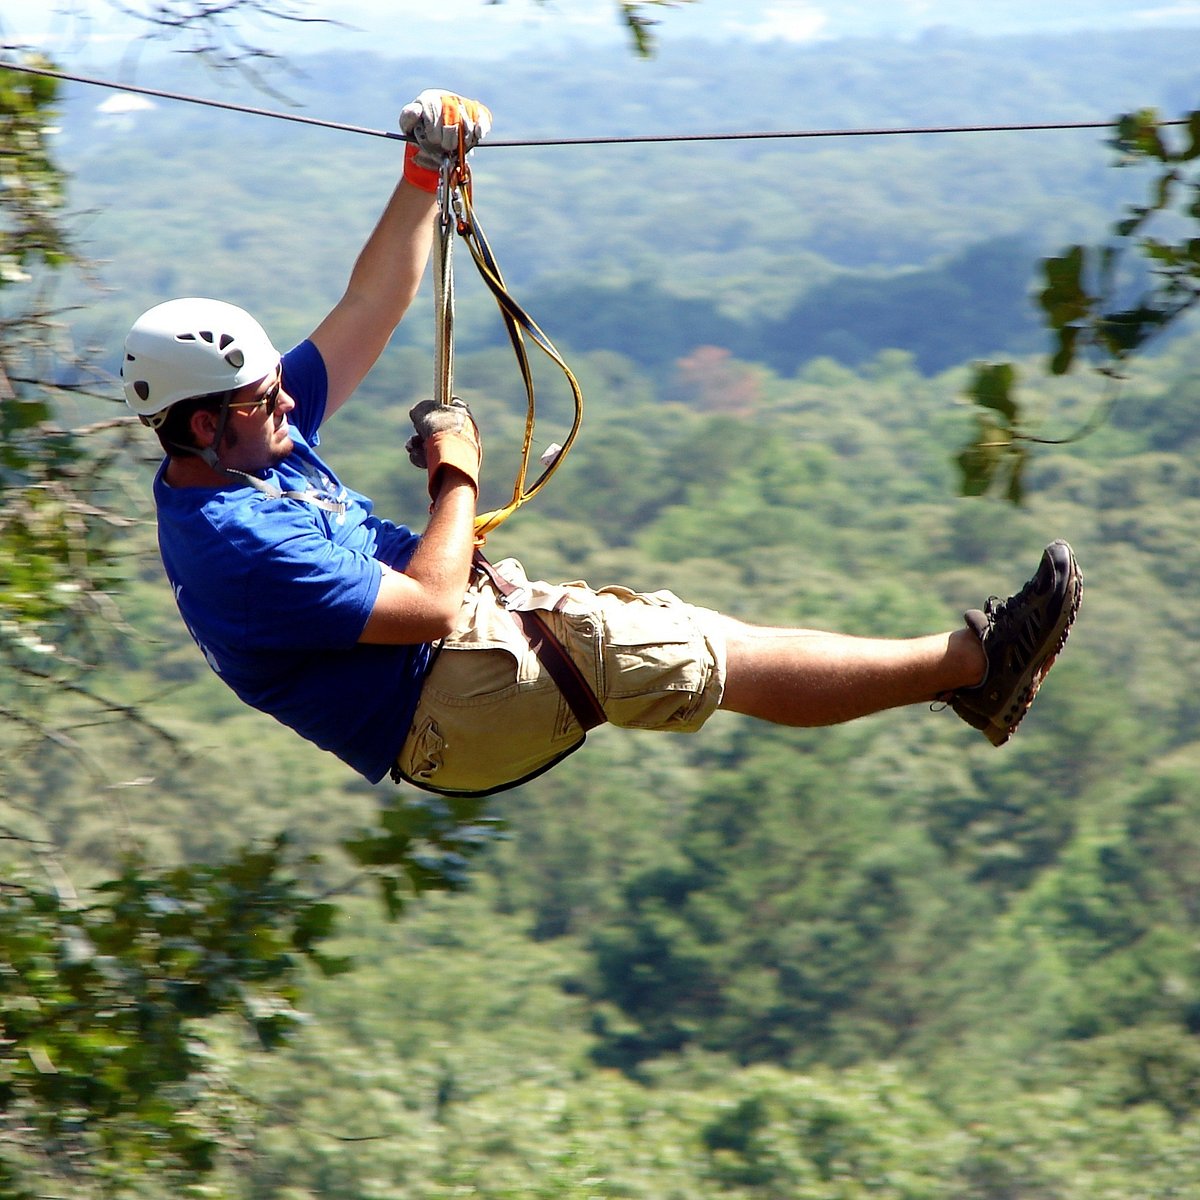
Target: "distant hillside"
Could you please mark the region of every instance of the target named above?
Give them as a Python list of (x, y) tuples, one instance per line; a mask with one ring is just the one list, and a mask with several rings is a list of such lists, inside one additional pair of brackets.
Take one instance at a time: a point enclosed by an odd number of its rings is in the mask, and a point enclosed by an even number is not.
[[(730, 348), (786, 371), (815, 348), (853, 364), (890, 344), (913, 350), (930, 370), (978, 352), (1029, 347), (1028, 292), (1039, 252), (1102, 235), (1123, 201), (1140, 196), (1138, 178), (1112, 169), (1102, 130), (1084, 130), (485, 149), (476, 155), (476, 205), (510, 283), (571, 343), (622, 348), (641, 361), (664, 358), (714, 327)], [(415, 90), (435, 79), (486, 98), (496, 112), (496, 137), (510, 139), (679, 132), (864, 129), (1101, 120), (1147, 104), (1173, 114), (1200, 105), (1195, 68), (1200, 30), (987, 40), (941, 33), (907, 43), (859, 40), (796, 47), (664, 43), (650, 63), (616, 52), (481, 64), (416, 58), (390, 62), (331, 54), (302, 59), (278, 85), (310, 115), (384, 129)], [(108, 344), (147, 301), (187, 292), (224, 294), (261, 312), (281, 339), (303, 335), (335, 295), (398, 170), (398, 146), (392, 142), (167, 102), (120, 117), (96, 112), (106, 92), (72, 88), (61, 141), (86, 244), (112, 293), (87, 299), (89, 332)], [(270, 108), (285, 102), (175, 62), (168, 78), (140, 80)], [(497, 335), (487, 299), (467, 276), (460, 287), (464, 342), (485, 345)], [(428, 330), (418, 314), (408, 333), (424, 345)]]
[(724, 347), (740, 359), (760, 362), (787, 376), (815, 358), (829, 357), (849, 366), (860, 366), (886, 349), (906, 348), (922, 372), (936, 373), (974, 358), (997, 354), (1024, 354), (1043, 348), (1044, 338), (1029, 295), (1035, 257), (1027, 239), (1007, 238), (971, 247), (945, 263), (894, 272), (843, 272), (803, 293), (790, 308), (751, 321), (723, 317), (718, 294), (706, 299), (673, 296), (663, 284), (642, 279), (625, 286), (580, 283), (541, 289), (534, 285), (524, 299), (533, 311), (544, 314), (563, 343), (582, 350), (617, 348), (643, 366), (664, 369), (701, 346)]

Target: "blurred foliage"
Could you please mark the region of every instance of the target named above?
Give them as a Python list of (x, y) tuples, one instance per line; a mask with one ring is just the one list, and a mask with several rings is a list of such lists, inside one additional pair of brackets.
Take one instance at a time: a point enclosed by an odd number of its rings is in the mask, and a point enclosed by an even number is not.
[[(654, 27), (658, 22), (646, 14), (656, 8), (673, 7), (695, 2), (695, 0), (617, 0), (620, 14), (630, 33), (635, 51), (644, 56), (652, 53), (655, 45)], [(539, 0), (541, 4), (548, 0)]]
[[(1037, 297), (1053, 344), (1048, 368), (1053, 375), (1067, 375), (1079, 361), (1086, 362), (1110, 382), (1124, 378), (1130, 360), (1187, 314), (1200, 298), (1200, 174), (1200, 110), (1178, 120), (1164, 121), (1150, 108), (1122, 115), (1115, 123), (1111, 143), (1122, 167), (1139, 166), (1151, 170), (1145, 202), (1126, 206), (1125, 214), (1112, 224), (1110, 241), (1096, 248), (1077, 244), (1041, 261), (1045, 284)], [(958, 457), (965, 495), (981, 495), (998, 484), (1008, 500), (1019, 504), (1024, 496), (1023, 478), (1030, 445), (1047, 440), (1023, 429), (1023, 413), (1015, 395), (1015, 371), (1010, 363), (978, 365), (966, 395), (980, 408), (975, 438)], [(1113, 399), (1098, 407), (1101, 420)], [(1076, 437), (1095, 427), (1090, 421)]]
[(125, 451), (126, 422), (100, 421), (92, 427), (68, 427), (66, 422), (92, 378), (71, 347), (63, 312), (52, 307), (54, 277), (82, 265), (68, 235), (64, 210), (65, 177), (53, 160), (50, 143), (60, 98), (58, 82), (46, 77), (0, 70), (0, 154), (4, 163), (4, 185), (0, 190), (0, 299), (3, 336), (0, 340), (0, 665), (0, 743), (4, 750), (0, 778), (10, 779), (15, 755), (35, 751), (49, 737), (68, 738), (73, 720), (94, 720), (108, 709), (105, 700), (90, 690), (86, 677), (110, 642), (116, 615), (110, 596), (121, 575), (117, 538), (131, 523), (114, 496), (112, 464)]
[[(85, 453), (74, 436), (51, 428), (52, 395), (35, 375), (44, 361), (50, 315), (33, 284), (32, 270), (62, 268), (74, 258), (61, 217), (65, 179), (51, 160), (48, 139), (58, 93), (56, 80), (0, 70), (0, 144), (3, 148), (5, 184), (0, 191), (0, 292), (5, 303), (4, 338), (0, 346), (0, 482), (4, 499), (0, 515), (0, 652), (10, 659), (21, 648), (54, 652), (49, 635), (80, 608), (81, 595), (94, 596), (104, 587), (104, 552), (89, 553), (85, 502), (72, 485)], [(100, 577), (93, 579), (88, 567), (97, 566)]]
[[(343, 966), (315, 948), (331, 931), (335, 908), (289, 877), (278, 835), (271, 849), (163, 871), (146, 858), (136, 825), (120, 818), (105, 836), (125, 864), (119, 877), (104, 883), (101, 860), (87, 866), (89, 902), (78, 901), (72, 873), (54, 865), (55, 889), (0, 882), (0, 1124), (5, 1143), (0, 1192), (23, 1198), (64, 1188), (77, 1197), (125, 1195), (148, 1176), (189, 1190), (212, 1171), (228, 1099), (217, 1094), (200, 1024), (226, 1015), (241, 1018), (268, 1049), (284, 1041), (298, 1022), (293, 983), (298, 955), (331, 972)], [(147, 715), (147, 697), (124, 691), (119, 677), (100, 683), (98, 675), (119, 656), (121, 639), (142, 637), (126, 625), (114, 597), (126, 582), (130, 541), (139, 529), (128, 503), (130, 440), (139, 427), (128, 415), (67, 427), (67, 416), (104, 407), (94, 395), (96, 368), (70, 344), (63, 312), (51, 308), (53, 273), (83, 265), (70, 244), (63, 214), (65, 179), (49, 150), (59, 84), (46, 76), (0, 69), (0, 298), (3, 302), (0, 381), (0, 834), (27, 862), (50, 862), (57, 830), (37, 799), (85, 778), (100, 796), (119, 786), (145, 784), (147, 766), (179, 771), (189, 759), (182, 739)], [(482, 817), (474, 833), (440, 809), (401, 802), (348, 845), (396, 910), (411, 891), (462, 886), (466, 860), (493, 835), (494, 822)]]
[(245, 1021), (263, 1047), (278, 1046), (302, 1020), (295, 1009), (297, 962), (306, 956), (328, 974), (346, 969), (344, 961), (322, 954), (317, 946), (333, 932), (334, 907), (315, 900), (287, 876), (283, 842), (244, 852), (219, 866), (190, 866), (155, 872), (141, 859), (129, 858), (118, 877), (96, 887), (85, 905), (69, 895), (13, 880), (0, 886), (0, 977), (4, 985), (0, 1027), (8, 1050), (0, 1067), (0, 1124), (13, 1162), (26, 1166), (28, 1181), (56, 1178), (76, 1196), (128, 1194), (146, 1172), (185, 1189), (211, 1171), (218, 1148), (234, 1141), (238, 1099), (207, 1044), (199, 1023), (227, 1014)]
[[(226, 0), (218, 5), (198, 6), (188, 0), (160, 0), (152, 4), (130, 6), (115, 0), (106, 0), (113, 8), (138, 16), (147, 24), (143, 39), (186, 40), (188, 52), (203, 56), (221, 67), (234, 67), (251, 75), (260, 86), (266, 85), (260, 69), (264, 63), (277, 57), (256, 40), (247, 37), (246, 26), (263, 19), (321, 25), (336, 25), (341, 23), (330, 17), (313, 15), (309, 0)], [(657, 9), (682, 6), (696, 0), (611, 0), (629, 33), (633, 50), (641, 56), (651, 55), (655, 45), (654, 28), (658, 21), (648, 14)], [(480, 0), (481, 3), (500, 3), (504, 0)], [(544, 5), (549, 0), (536, 0)]]

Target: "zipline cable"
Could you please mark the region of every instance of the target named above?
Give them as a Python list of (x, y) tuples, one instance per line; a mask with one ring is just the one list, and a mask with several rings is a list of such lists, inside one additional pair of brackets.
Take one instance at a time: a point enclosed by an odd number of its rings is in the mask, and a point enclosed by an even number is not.
[[(1110, 129), (1115, 121), (1110, 118), (1105, 120), (1025, 122), (1014, 123), (764, 131), (711, 132), (707, 133), (588, 136), (565, 138), (490, 139), (480, 148), (546, 147), (768, 140), (1060, 131)], [(412, 140), (402, 133), (236, 103), (0, 60), (0, 70), (8, 70), (156, 98), (362, 135), (401, 141)], [(1160, 121), (1163, 126), (1188, 124), (1185, 118)]]
[[(437, 328), (435, 394), (440, 403), (450, 403), (453, 385), (453, 280), (451, 248), (455, 231), (465, 240), (481, 276), (497, 303), (519, 364), (527, 394), (527, 419), (520, 463), (511, 501), (502, 508), (478, 516), (474, 528), (479, 542), (542, 488), (563, 460), (579, 432), (584, 402), (577, 380), (552, 343), (510, 295), (486, 239), (474, 215), (464, 148), (460, 140), (459, 173), (452, 188), (450, 176), (444, 175), (441, 191), (441, 224), (435, 246), (435, 323)], [(538, 147), (882, 136), (1110, 129), (1114, 122), (1108, 121), (1039, 122), (909, 127), (606, 136), (487, 141), (488, 147)], [(545, 470), (532, 485), (526, 482), (535, 417), (534, 385), (525, 345), (525, 334), (561, 368), (571, 389), (575, 406), (573, 425), (562, 446), (553, 445), (542, 458)], [(377, 129), (61, 71), (0, 60), (0, 69), (47, 77), (69, 82), (344, 132), (402, 141), (414, 140), (399, 132)], [(1187, 118), (1160, 122), (1164, 126), (1189, 124)]]

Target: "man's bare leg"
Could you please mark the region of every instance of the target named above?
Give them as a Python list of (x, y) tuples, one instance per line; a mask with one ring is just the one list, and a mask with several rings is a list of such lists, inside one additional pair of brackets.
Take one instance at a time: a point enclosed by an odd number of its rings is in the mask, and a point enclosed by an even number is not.
[(780, 724), (810, 727), (836, 724), (894, 707), (931, 701), (939, 695), (979, 684), (986, 671), (986, 659), (979, 637), (966, 627), (952, 632), (910, 639), (873, 639), (810, 630), (755, 627), (727, 618), (727, 681), (721, 708)]
[(757, 628), (726, 618), (728, 658), (727, 683), (721, 707), (779, 724), (805, 726), (835, 724), (894, 707), (944, 698), (951, 710), (999, 747), (1013, 735), (1066, 642), (1082, 600), (1083, 578), (1070, 546), (1060, 538), (1046, 546), (1034, 576), (1016, 593), (1006, 599), (990, 598), (982, 608), (964, 612), (964, 627), (950, 633), (912, 639), (865, 639), (801, 629)]

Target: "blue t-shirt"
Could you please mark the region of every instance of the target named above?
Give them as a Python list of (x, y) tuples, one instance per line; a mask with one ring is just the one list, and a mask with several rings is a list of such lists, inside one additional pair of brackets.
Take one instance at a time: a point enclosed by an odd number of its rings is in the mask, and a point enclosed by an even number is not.
[(262, 478), (278, 492), (313, 490), (347, 504), (342, 516), (295, 498), (272, 498), (248, 484), (231, 483), (217, 488), (173, 488), (164, 481), (165, 460), (154, 481), (160, 553), (182, 617), (210, 665), (244, 702), (269, 714), (325, 750), (331, 751), (374, 783), (386, 775), (406, 737), (430, 660), (430, 645), (377, 645), (358, 642), (379, 590), (383, 564), (403, 570), (419, 541), (413, 531), (374, 516), (371, 500), (345, 488), (315, 452), (328, 394), (326, 368), (317, 348), (307, 340), (282, 357), (283, 385), (297, 405), (288, 417), (295, 450)]

